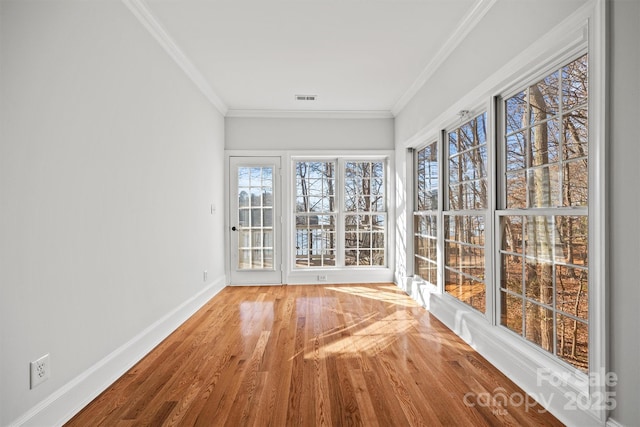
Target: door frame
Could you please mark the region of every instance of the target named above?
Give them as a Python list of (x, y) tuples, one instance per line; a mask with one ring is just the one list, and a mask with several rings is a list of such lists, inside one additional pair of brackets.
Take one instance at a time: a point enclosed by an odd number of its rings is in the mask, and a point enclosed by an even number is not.
[[(225, 177), (226, 183), (225, 188), (226, 198), (228, 205), (225, 211), (225, 245), (228, 255), (225, 264), (227, 272), (227, 282), (231, 285), (281, 285), (284, 277), (284, 261), (282, 241), (283, 233), (282, 212), (283, 195), (282, 170), (282, 156), (273, 154), (251, 153), (227, 153), (225, 161)], [(270, 277), (265, 280), (265, 270), (248, 270), (240, 272), (236, 269), (237, 253), (234, 253), (233, 244), (238, 232), (231, 229), (237, 225), (235, 219), (236, 211), (232, 212), (236, 205), (231, 199), (236, 197), (235, 193), (237, 174), (237, 167), (244, 163), (248, 166), (255, 165), (274, 165), (273, 178), (273, 222), (274, 256), (273, 261), (274, 271), (267, 270)]]

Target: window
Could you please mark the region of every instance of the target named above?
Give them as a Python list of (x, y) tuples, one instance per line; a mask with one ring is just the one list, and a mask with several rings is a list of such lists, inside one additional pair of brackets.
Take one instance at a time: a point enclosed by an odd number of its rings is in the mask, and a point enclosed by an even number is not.
[[(387, 243), (386, 160), (370, 160), (333, 159), (320, 161), (306, 160), (295, 160), (295, 229), (296, 243), (295, 264), (296, 268), (350, 267), (387, 267)], [(339, 167), (340, 173), (336, 173)]]
[(416, 275), (434, 286), (438, 286), (437, 230), (439, 171), (437, 140), (416, 152), (415, 156), (416, 178), (416, 212), (414, 212), (414, 270)]
[(296, 162), (295, 234), (296, 238), (295, 266), (300, 267), (320, 267), (336, 265), (336, 229), (337, 219), (335, 191), (335, 179), (336, 161), (309, 161), (307, 162)]
[(386, 213), (384, 171), (384, 163), (380, 161), (371, 162), (346, 161), (344, 165), (345, 211), (345, 266), (382, 266), (386, 264), (385, 259)]
[(501, 200), (503, 210), (498, 211), (501, 232), (500, 247), (500, 292), (501, 324), (535, 344), (581, 370), (588, 371), (588, 136), (587, 93), (588, 59), (585, 55), (551, 72), (534, 84), (505, 99), (502, 103), (504, 160)]
[(448, 160), (448, 169), (447, 180), (448, 192), (447, 209), (444, 213), (444, 271), (445, 291), (459, 300), (484, 313), (486, 302), (485, 273), (485, 233), (486, 211), (488, 204), (487, 167), (486, 112), (459, 127), (447, 132)]
[[(578, 370), (589, 372), (589, 244), (589, 182), (588, 55), (583, 55), (553, 68), (528, 84), (515, 88), (496, 100), (495, 151), (487, 143), (487, 114), (483, 113), (457, 127), (442, 132), (442, 138), (415, 152), (414, 270), (416, 275), (437, 286), (438, 269), (442, 267), (444, 292), (483, 313), (491, 320)], [(493, 313), (485, 313), (487, 303), (496, 308), (497, 319), (493, 320)], [(442, 147), (442, 167), (438, 167), (438, 147)], [(446, 192), (440, 200), (445, 206), (438, 206), (438, 190)], [(437, 247), (444, 248), (442, 261), (437, 256)], [(495, 171), (496, 185), (489, 185)], [(495, 271), (496, 280), (486, 281)], [(439, 181), (438, 170), (444, 178)]]
[(237, 221), (239, 230), (238, 264), (237, 268), (241, 270), (250, 269), (272, 269), (274, 253), (273, 230), (273, 167), (252, 166), (254, 167), (238, 167), (238, 217)]

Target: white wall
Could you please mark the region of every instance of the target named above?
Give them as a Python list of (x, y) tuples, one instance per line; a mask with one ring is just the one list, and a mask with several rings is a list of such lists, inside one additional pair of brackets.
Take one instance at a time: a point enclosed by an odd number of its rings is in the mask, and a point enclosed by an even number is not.
[[(316, 117), (312, 118), (290, 117), (226, 117), (225, 122), (225, 146), (229, 155), (249, 155), (253, 154), (279, 156), (281, 161), (283, 177), (291, 176), (291, 157), (297, 155), (348, 156), (360, 153), (393, 157), (394, 141), (394, 120), (390, 118), (348, 118)], [(295, 240), (291, 233), (291, 225), (294, 220), (287, 203), (291, 198), (291, 187), (284, 181), (282, 187), (284, 222), (282, 235), (283, 283), (296, 284), (306, 284), (321, 283), (318, 278), (318, 272), (312, 269), (295, 269), (293, 265), (294, 251), (291, 247), (287, 247), (286, 243)], [(394, 252), (389, 252), (388, 257), (388, 268), (359, 268), (357, 274), (351, 270), (338, 267), (326, 271), (326, 281), (333, 283), (349, 283), (388, 282), (393, 280)], [(393, 247), (395, 238), (393, 217), (394, 207), (389, 206), (389, 247)], [(389, 176), (390, 193), (389, 198), (391, 204), (394, 199), (394, 176)], [(393, 159), (389, 165), (393, 168)]]
[(396, 142), (401, 144), (434, 120), (441, 113), (489, 77), (506, 63), (560, 22), (587, 0), (498, 0), (481, 21), (447, 59), (437, 71), (396, 117)]
[(609, 186), (610, 259), (610, 348), (611, 370), (617, 373), (619, 380), (616, 390), (617, 405), (611, 416), (626, 427), (640, 425), (640, 316), (638, 308), (640, 301), (640, 228), (638, 224), (638, 213), (640, 209), (640, 199), (637, 194), (640, 181), (640, 139), (638, 129), (638, 121), (640, 117), (640, 31), (640, 3), (636, 0), (615, 0), (610, 3), (610, 93)]
[[(36, 404), (61, 393), (80, 374), (92, 372), (102, 360), (184, 304), (224, 283), (224, 249), (217, 238), (223, 231), (222, 209), (211, 215), (210, 204), (223, 207), (223, 120), (120, 1), (1, 1), (1, 68), (0, 225), (0, 426), (18, 420), (49, 425), (56, 419), (38, 419)], [(51, 356), (51, 378), (33, 390), (29, 390), (29, 362), (47, 353)], [(120, 370), (133, 360), (119, 354)], [(203, 281), (203, 270), (208, 270), (208, 282)], [(161, 327), (145, 332), (158, 333)]]
[(229, 117), (225, 118), (225, 146), (227, 150), (336, 150), (381, 149), (386, 150), (394, 148), (394, 119), (379, 118), (252, 118)]

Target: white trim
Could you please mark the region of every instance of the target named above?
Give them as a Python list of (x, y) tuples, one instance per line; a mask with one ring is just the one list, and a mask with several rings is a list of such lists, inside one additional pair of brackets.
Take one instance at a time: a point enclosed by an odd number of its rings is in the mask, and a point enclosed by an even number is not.
[(550, 412), (566, 425), (587, 426), (601, 426), (602, 422), (592, 411), (571, 409), (572, 397), (588, 391), (586, 381), (572, 381), (573, 377), (567, 377), (567, 381), (549, 380), (539, 377), (538, 370), (543, 370), (555, 379), (564, 378), (564, 372), (561, 365), (554, 366), (553, 361), (541, 351), (529, 346), (513, 345), (520, 339), (504, 328), (491, 326), (485, 318), (477, 312), (445, 294), (426, 292), (423, 297), (431, 313), (498, 369), (506, 375), (529, 395), (540, 403)]
[[(394, 274), (391, 268), (379, 267), (381, 268), (349, 268), (351, 269), (342, 268), (334, 269), (320, 268), (316, 270), (310, 269), (302, 270), (295, 270), (287, 274), (286, 284), (309, 284), (316, 285), (339, 284), (376, 283), (394, 283)], [(318, 281), (318, 275), (328, 276), (326, 281)]]
[[(293, 242), (294, 238), (292, 225), (295, 220), (295, 213), (290, 203), (295, 199), (295, 171), (292, 163), (298, 160), (310, 161), (317, 160), (336, 160), (337, 174), (340, 180), (344, 183), (344, 160), (369, 161), (381, 160), (385, 161), (385, 185), (387, 209), (384, 213), (386, 217), (386, 245), (385, 250), (386, 266), (358, 267), (340, 265), (344, 262), (344, 246), (340, 251), (340, 245), (336, 247), (336, 261), (339, 266), (335, 267), (313, 268), (296, 268), (294, 264), (294, 255), (293, 244), (283, 247), (283, 252), (287, 258), (284, 262), (285, 269), (283, 283), (294, 284), (359, 283), (393, 282), (395, 267), (395, 203), (391, 199), (395, 185), (395, 174), (391, 173), (391, 168), (395, 168), (395, 150), (340, 150), (336, 151), (318, 150), (300, 151), (287, 151), (284, 156), (283, 175), (289, 177), (289, 183), (283, 183), (285, 199), (283, 203), (285, 228), (284, 242)], [(342, 188), (338, 184), (336, 194), (339, 208), (336, 214), (337, 222), (336, 232), (339, 239), (344, 237), (343, 218), (344, 213)], [(327, 281), (318, 281), (318, 275), (327, 275)]]
[[(229, 202), (226, 211), (226, 216), (229, 222), (226, 231), (229, 256), (226, 257), (228, 266), (227, 275), (230, 285), (256, 285), (261, 284), (270, 285), (283, 283), (283, 271), (282, 266), (283, 260), (282, 245), (283, 225), (280, 219), (282, 215), (282, 178), (281, 174), (282, 162), (281, 156), (276, 155), (270, 156), (246, 156), (229, 156), (226, 160), (229, 164), (225, 166), (228, 171), (228, 195), (224, 198)], [(239, 166), (255, 166), (273, 166), (272, 184), (273, 188), (273, 224), (272, 228), (273, 236), (273, 269), (241, 270), (237, 268), (238, 254), (239, 247), (237, 233), (231, 230), (232, 226), (239, 226), (234, 220), (233, 224), (231, 219), (237, 217), (238, 204), (237, 199), (238, 184), (237, 179), (237, 171)], [(234, 193), (234, 197), (229, 196)]]
[(220, 276), (201, 291), (159, 319), (120, 347), (60, 388), (8, 425), (12, 426), (58, 426), (66, 422), (125, 373), (188, 319), (213, 297), (225, 287), (226, 277)]
[(250, 118), (305, 118), (338, 119), (390, 119), (395, 116), (389, 111), (379, 110), (366, 111), (368, 110), (228, 110), (225, 117)]
[[(588, 107), (589, 121), (589, 201), (589, 287), (589, 361), (590, 371), (610, 372), (611, 368), (608, 356), (609, 343), (609, 322), (607, 314), (609, 303), (609, 287), (608, 258), (609, 254), (608, 223), (608, 194), (606, 181), (608, 176), (607, 145), (607, 116), (608, 106), (607, 89), (606, 32), (606, 0), (598, 0), (593, 7), (593, 14), (589, 18), (589, 103)], [(604, 395), (609, 391), (605, 384), (600, 383), (592, 386), (589, 391), (591, 395)], [(608, 411), (603, 409), (595, 413), (603, 423), (608, 419)]]
[(609, 418), (606, 422), (606, 427), (625, 427), (625, 426), (612, 418)]
[(124, 4), (147, 30), (160, 45), (193, 82), (213, 106), (224, 116), (228, 112), (228, 107), (215, 92), (202, 74), (188, 58), (152, 13), (144, 0), (121, 0)]
[[(576, 45), (586, 44), (588, 36), (587, 25), (589, 19), (593, 13), (595, 3), (603, 0), (593, 0), (583, 6), (514, 58), (480, 84), (476, 86), (463, 97), (446, 109), (426, 126), (404, 141), (398, 141), (398, 145), (405, 148), (418, 146), (423, 140), (432, 138), (443, 128), (442, 124), (447, 123), (462, 110), (469, 110), (469, 105), (474, 105), (505, 90), (504, 86), (507, 81), (510, 87), (520, 82), (531, 78), (532, 73), (540, 72), (539, 64), (548, 64), (572, 51)], [(517, 81), (512, 80), (515, 76), (521, 76)], [(550, 56), (553, 51), (556, 56)]]
[(477, 0), (457, 25), (452, 33), (428, 64), (427, 64), (418, 77), (399, 99), (390, 112), (396, 117), (401, 111), (435, 73), (455, 49), (482, 19), (491, 8), (495, 4), (497, 0)]

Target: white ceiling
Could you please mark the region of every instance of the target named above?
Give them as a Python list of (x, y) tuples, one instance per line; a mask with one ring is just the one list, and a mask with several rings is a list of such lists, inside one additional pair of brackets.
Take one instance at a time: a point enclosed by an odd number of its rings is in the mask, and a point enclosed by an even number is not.
[[(311, 110), (340, 112), (344, 111), (397, 112), (411, 94), (446, 55), (446, 51), (464, 36), (496, 0), (156, 0), (124, 0), (138, 17), (201, 87), (209, 91), (223, 113), (239, 114), (246, 110), (279, 111)], [(295, 94), (311, 94), (319, 96), (315, 102), (294, 101)]]

